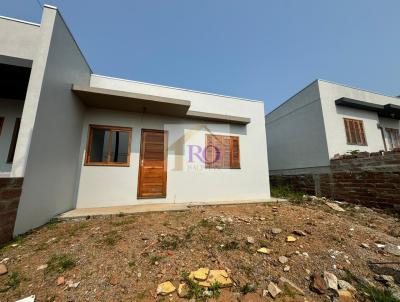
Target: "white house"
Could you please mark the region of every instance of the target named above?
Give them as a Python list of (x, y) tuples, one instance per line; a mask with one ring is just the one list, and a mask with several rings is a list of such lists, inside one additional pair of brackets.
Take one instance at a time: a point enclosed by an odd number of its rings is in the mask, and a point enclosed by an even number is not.
[(5, 82), (0, 83), (0, 184), (0, 215), (10, 217), (7, 226), (0, 226), (6, 232), (14, 225), (12, 220), (17, 210), (14, 234), (18, 234), (45, 223), (57, 214), (76, 208), (82, 208), (153, 203), (228, 202), (247, 200), (264, 201), (270, 198), (263, 102), (107, 77), (93, 74), (68, 28), (56, 8), (45, 5), (41, 23), (37, 24), (4, 17), (0, 17), (0, 68)]
[(400, 138), (399, 134), (400, 124), (400, 98), (380, 94), (350, 87), (321, 80), (316, 80), (296, 94), (266, 116), (266, 134), (268, 138), (268, 145), (269, 167), (271, 175), (284, 175), (317, 174), (329, 172), (330, 160), (338, 154), (342, 155), (352, 151), (365, 151), (370, 152), (389, 151), (400, 147)]

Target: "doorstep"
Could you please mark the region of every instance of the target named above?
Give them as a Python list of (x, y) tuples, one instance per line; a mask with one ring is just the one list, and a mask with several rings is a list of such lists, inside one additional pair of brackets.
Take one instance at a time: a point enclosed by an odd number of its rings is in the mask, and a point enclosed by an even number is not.
[(68, 211), (57, 216), (57, 218), (63, 220), (89, 217), (104, 216), (110, 216), (124, 214), (134, 214), (152, 212), (178, 211), (186, 211), (190, 209), (184, 204), (147, 204), (145, 205), (116, 206), (108, 207), (84, 208), (80, 208)]

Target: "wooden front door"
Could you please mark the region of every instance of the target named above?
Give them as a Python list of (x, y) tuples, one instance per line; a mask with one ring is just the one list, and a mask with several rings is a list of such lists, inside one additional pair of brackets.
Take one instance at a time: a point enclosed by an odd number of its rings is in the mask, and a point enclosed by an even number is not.
[(166, 197), (167, 169), (167, 138), (168, 132), (161, 130), (152, 130), (142, 129), (141, 138), (140, 160), (138, 190), (138, 198), (161, 198)]

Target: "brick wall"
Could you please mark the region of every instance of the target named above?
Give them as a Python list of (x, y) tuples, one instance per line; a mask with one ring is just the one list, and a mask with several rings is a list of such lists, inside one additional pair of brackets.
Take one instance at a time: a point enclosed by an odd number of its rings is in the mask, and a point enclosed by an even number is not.
[(12, 239), (13, 232), (17, 211), (22, 188), (23, 178), (0, 178), (0, 246), (5, 243)]
[(271, 175), (271, 185), (280, 185), (284, 184), (292, 186), (296, 190), (305, 192), (309, 194), (320, 195), (340, 200), (381, 207), (393, 207), (400, 210), (400, 152), (390, 152), (364, 153), (352, 156), (348, 155), (339, 157), (330, 161), (330, 173), (325, 174), (281, 175)]

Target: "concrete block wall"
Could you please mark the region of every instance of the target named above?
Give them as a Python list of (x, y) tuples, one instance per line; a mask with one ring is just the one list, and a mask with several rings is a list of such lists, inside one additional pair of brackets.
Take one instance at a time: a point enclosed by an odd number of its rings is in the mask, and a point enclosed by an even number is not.
[(23, 178), (0, 178), (0, 246), (11, 240), (13, 236), (13, 232), (17, 211), (22, 190)]
[(337, 200), (341, 200), (371, 206), (393, 208), (400, 211), (400, 151), (395, 152), (373, 153), (365, 153), (355, 156), (343, 156), (337, 159), (332, 159), (330, 163), (330, 173), (322, 174), (280, 175), (271, 175), (271, 185), (289, 185), (295, 190), (304, 192), (310, 194), (329, 197)]

